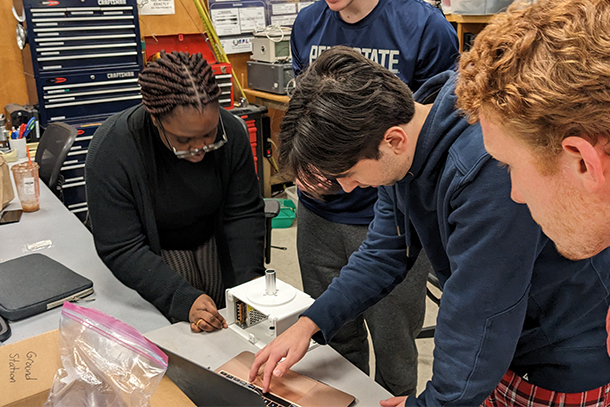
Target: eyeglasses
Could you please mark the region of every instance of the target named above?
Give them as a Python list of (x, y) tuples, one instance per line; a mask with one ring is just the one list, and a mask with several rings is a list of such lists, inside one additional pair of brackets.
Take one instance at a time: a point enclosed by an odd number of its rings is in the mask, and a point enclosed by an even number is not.
[(166, 132), (162, 124), (160, 118), (156, 120), (167, 143), (177, 158), (184, 159), (192, 157), (202, 152), (205, 153), (217, 150), (227, 143), (228, 140), (226, 134), (222, 118), (219, 114), (219, 120), (222, 131), (222, 139), (209, 145), (205, 145), (201, 148), (192, 149), (186, 150), (176, 150), (167, 137)]

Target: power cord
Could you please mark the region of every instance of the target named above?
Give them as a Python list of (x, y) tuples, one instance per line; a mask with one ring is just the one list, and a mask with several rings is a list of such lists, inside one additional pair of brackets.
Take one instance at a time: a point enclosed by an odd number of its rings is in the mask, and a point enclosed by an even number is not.
[(258, 30), (254, 33), (264, 33), (267, 38), (273, 42), (278, 43), (284, 40), (285, 35), (290, 35), (291, 29), (287, 27), (283, 27), (277, 24), (267, 25), (263, 30), (258, 31)]
[(292, 98), (293, 95), (296, 88), (296, 78), (293, 77), (287, 84), (286, 82), (285, 88), (284, 88), (288, 97), (291, 98)]

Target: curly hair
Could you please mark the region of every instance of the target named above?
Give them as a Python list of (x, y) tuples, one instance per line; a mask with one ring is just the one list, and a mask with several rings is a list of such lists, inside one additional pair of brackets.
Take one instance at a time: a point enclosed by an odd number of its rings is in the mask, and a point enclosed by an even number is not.
[(216, 83), (212, 69), (200, 53), (192, 55), (187, 53), (174, 51), (169, 54), (162, 50), (159, 58), (153, 62), (147, 64), (139, 76), (138, 81), (140, 85), (144, 106), (149, 113), (156, 117), (161, 117), (169, 113), (177, 106), (193, 106), (201, 110), (206, 105), (219, 99), (221, 90)]
[(324, 52), (297, 79), (297, 85), (281, 125), (279, 137), (280, 145), (279, 160), (283, 173), (297, 177), (307, 188), (307, 192), (318, 198), (325, 193), (334, 192), (336, 185), (329, 182), (348, 171), (362, 159), (380, 159), (379, 146), (387, 130), (393, 126), (409, 123), (414, 115), (414, 101), (410, 89), (398, 77), (382, 66), (371, 61), (349, 47), (336, 46)]
[(562, 151), (561, 143), (568, 136), (585, 136), (593, 143), (610, 141), (610, 0), (539, 0), (530, 7), (521, 1), (512, 5), (506, 13), (499, 14), (476, 38), (473, 48), (462, 56), (460, 62), (460, 77), (457, 85), (458, 107), (468, 114), (470, 122), (476, 122), (481, 114), (498, 124), (512, 136), (524, 141), (545, 164), (552, 166), (553, 159)]

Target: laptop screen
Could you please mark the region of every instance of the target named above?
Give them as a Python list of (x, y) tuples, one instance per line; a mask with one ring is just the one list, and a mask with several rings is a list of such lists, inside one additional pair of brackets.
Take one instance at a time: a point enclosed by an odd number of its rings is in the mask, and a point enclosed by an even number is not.
[(198, 406), (202, 407), (215, 406), (221, 407), (228, 406), (247, 407), (266, 406), (259, 394), (254, 391), (242, 386), (219, 374), (211, 370), (179, 356), (172, 352), (160, 346), (162, 351), (166, 353), (169, 359), (166, 375)]
[(256, 383), (261, 384), (259, 379), (253, 383), (246, 382), (250, 368), (255, 357), (253, 353), (245, 351), (231, 359), (219, 368), (216, 372), (197, 364), (161, 347), (168, 356), (168, 364), (167, 375), (196, 405), (204, 407), (210, 406), (295, 407), (318, 407), (322, 406), (347, 407), (355, 401), (354, 397), (344, 392), (291, 370), (287, 371), (283, 377), (272, 382), (272, 393), (263, 393), (261, 388)]

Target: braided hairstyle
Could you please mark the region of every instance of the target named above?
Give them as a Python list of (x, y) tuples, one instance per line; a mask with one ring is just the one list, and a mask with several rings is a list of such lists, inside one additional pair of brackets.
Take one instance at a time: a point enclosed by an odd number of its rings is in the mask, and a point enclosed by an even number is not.
[(187, 53), (174, 51), (169, 54), (161, 50), (160, 58), (153, 62), (147, 64), (139, 76), (138, 81), (140, 85), (144, 106), (149, 113), (156, 117), (161, 117), (169, 113), (177, 106), (193, 106), (201, 110), (208, 104), (215, 101), (219, 98), (221, 90), (216, 83), (214, 75), (210, 66), (200, 53), (192, 55)]

